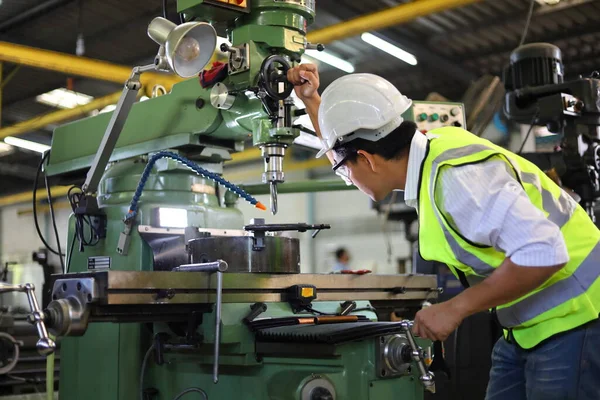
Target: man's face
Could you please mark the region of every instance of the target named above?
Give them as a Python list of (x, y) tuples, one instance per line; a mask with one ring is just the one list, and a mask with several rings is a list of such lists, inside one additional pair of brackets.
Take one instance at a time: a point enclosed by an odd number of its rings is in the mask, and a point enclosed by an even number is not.
[(339, 259), (340, 262), (344, 264), (345, 264), (349, 263), (350, 259), (348, 252), (343, 252)]
[[(397, 176), (392, 176), (386, 167), (389, 162), (379, 155), (375, 155), (360, 151), (355, 160), (343, 160), (339, 155), (334, 156), (336, 163), (343, 163), (337, 168), (337, 172), (351, 181), (356, 187), (375, 201), (380, 201), (387, 197), (391, 191), (398, 188), (394, 187), (393, 181), (397, 180)], [(406, 172), (396, 171), (401, 174)]]

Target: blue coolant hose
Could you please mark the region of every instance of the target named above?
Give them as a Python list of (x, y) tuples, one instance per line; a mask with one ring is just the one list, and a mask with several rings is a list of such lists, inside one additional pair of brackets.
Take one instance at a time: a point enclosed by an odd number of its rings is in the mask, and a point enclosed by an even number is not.
[(146, 183), (155, 164), (160, 159), (165, 158), (169, 158), (179, 162), (198, 174), (199, 175), (212, 180), (224, 186), (256, 207), (262, 210), (266, 210), (265, 206), (255, 198), (238, 186), (226, 180), (217, 174), (209, 171), (201, 167), (192, 161), (172, 152), (162, 151), (153, 155), (149, 160), (143, 172), (130, 205), (128, 213), (125, 219), (129, 220), (133, 218), (137, 215), (138, 203)]

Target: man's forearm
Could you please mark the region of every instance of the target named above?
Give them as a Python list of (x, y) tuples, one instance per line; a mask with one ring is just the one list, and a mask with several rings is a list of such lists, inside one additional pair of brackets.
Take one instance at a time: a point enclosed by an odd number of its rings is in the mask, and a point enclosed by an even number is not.
[(497, 306), (508, 303), (517, 299), (536, 289), (549, 279), (552, 275), (561, 269), (564, 265), (544, 267), (521, 267), (514, 263), (507, 257), (499, 268), (497, 268), (489, 277), (480, 283), (467, 289), (459, 295), (450, 300), (452, 306), (458, 310), (465, 318), (478, 312), (485, 311)]
[(304, 104), (307, 112), (314, 127), (318, 137), (321, 138), (321, 134), (320, 129), (318, 123), (318, 112), (321, 101), (321, 96), (316, 92), (313, 98), (304, 100)]

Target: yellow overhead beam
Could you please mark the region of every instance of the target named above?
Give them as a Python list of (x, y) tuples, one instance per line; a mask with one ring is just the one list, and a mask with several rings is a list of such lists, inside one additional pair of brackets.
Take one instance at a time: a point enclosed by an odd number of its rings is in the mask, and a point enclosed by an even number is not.
[[(11, 195), (0, 197), (0, 208), (12, 205), (23, 203), (32, 202), (33, 198), (33, 194), (32, 190), (27, 192)], [(69, 187), (65, 186), (55, 186), (51, 187), (51, 191), (53, 199), (60, 198), (58, 197), (66, 196), (68, 191)], [(41, 189), (37, 191), (36, 197), (41, 200), (45, 200), (47, 195), (45, 189)]]
[(325, 44), (350, 37), (358, 35), (366, 31), (376, 31), (413, 20), (417, 18), (482, 1), (483, 0), (418, 0), (405, 3), (373, 13), (364, 15), (353, 19), (336, 24), (308, 33), (307, 38), (309, 42)]
[(116, 104), (122, 92), (116, 92), (112, 94), (98, 98), (85, 105), (70, 109), (66, 109), (48, 113), (16, 124), (5, 128), (0, 128), (0, 141), (8, 136), (15, 136), (36, 130), (52, 124), (57, 124), (78, 118), (87, 117), (89, 112), (97, 109), (101, 109), (111, 104)]
[[(104, 61), (36, 48), (0, 41), (0, 61), (4, 61), (36, 68), (50, 70), (66, 74), (85, 77), (124, 84), (131, 74), (132, 67), (115, 64)], [(156, 72), (146, 72), (140, 77), (142, 85), (150, 89), (157, 84), (161, 84), (168, 90), (176, 83), (181, 81), (182, 79), (174, 75), (161, 74)]]

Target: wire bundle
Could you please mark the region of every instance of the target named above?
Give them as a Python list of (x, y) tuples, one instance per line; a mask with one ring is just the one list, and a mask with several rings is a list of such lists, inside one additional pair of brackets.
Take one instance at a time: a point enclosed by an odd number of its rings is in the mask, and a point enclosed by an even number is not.
[(85, 195), (79, 186), (73, 186), (68, 191), (67, 195), (75, 220), (75, 225), (73, 238), (70, 245), (69, 254), (66, 271), (67, 273), (69, 271), (75, 240), (77, 239), (79, 243), (79, 251), (83, 252), (85, 246), (94, 246), (98, 244), (101, 235), (94, 226), (91, 220), (91, 216), (79, 214), (76, 211)]
[(159, 159), (166, 158), (172, 159), (184, 165), (199, 175), (212, 180), (225, 187), (261, 210), (266, 210), (266, 207), (255, 198), (238, 186), (226, 180), (217, 174), (209, 171), (205, 169), (188, 159), (172, 152), (162, 151), (152, 156), (149, 160), (143, 172), (136, 190), (131, 202), (128, 213), (125, 219), (127, 221), (133, 219), (137, 214), (138, 203), (144, 188), (155, 164)]
[(58, 255), (63, 271), (65, 270), (62, 250), (60, 244), (60, 240), (57, 227), (50, 189), (47, 175), (44, 173), (44, 180), (49, 208), (54, 232), (58, 250), (53, 249), (45, 239), (40, 230), (37, 213), (37, 194), (39, 177), (43, 167), (49, 156), (50, 152), (48, 151), (43, 156), (39, 162), (34, 183), (32, 199), (33, 203), (32, 205), (33, 211), (34, 224), (38, 235), (45, 247), (52, 253)]

